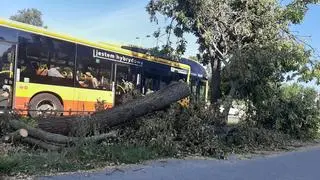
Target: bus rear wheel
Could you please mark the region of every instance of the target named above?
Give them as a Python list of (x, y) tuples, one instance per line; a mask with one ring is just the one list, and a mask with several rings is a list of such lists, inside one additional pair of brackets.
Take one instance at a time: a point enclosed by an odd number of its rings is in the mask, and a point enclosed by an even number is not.
[(41, 93), (32, 98), (30, 102), (29, 103), (29, 115), (32, 117), (37, 117), (41, 116), (45, 117), (52, 116), (62, 116), (63, 106), (60, 101), (55, 95), (48, 93)]

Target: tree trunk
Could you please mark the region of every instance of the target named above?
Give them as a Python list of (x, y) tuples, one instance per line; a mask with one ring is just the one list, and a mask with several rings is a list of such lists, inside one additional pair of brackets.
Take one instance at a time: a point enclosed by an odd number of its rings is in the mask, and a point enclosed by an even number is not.
[(220, 98), (221, 79), (221, 60), (218, 58), (212, 57), (213, 59), (211, 61), (212, 72), (211, 83), (211, 95), (210, 100), (212, 104), (216, 104)]
[[(112, 137), (116, 137), (116, 133), (112, 132), (95, 136), (89, 137), (80, 138), (63, 136), (64, 135), (49, 133), (51, 132), (46, 132), (40, 129), (32, 127), (18, 120), (10, 120), (9, 123), (10, 127), (14, 129), (23, 129), (28, 132), (26, 136), (41, 140), (41, 141), (36, 141), (33, 139), (28, 139), (25, 141), (30, 142), (39, 142), (43, 141), (44, 142), (48, 144), (52, 143), (56, 146), (65, 146), (69, 144), (73, 144), (79, 141), (88, 142), (92, 142), (96, 143), (102, 140)], [(21, 130), (14, 132), (14, 135), (19, 133), (22, 137), (24, 133), (21, 135)], [(51, 150), (51, 149), (52, 148), (48, 149)]]
[(43, 149), (50, 151), (58, 151), (62, 149), (63, 147), (64, 146), (55, 145), (48, 143), (47, 143), (42, 140), (35, 139), (30, 137), (25, 137), (27, 138), (23, 138), (21, 141), (30, 145), (37, 146)]
[(43, 119), (39, 120), (39, 127), (45, 131), (58, 134), (70, 135), (74, 128), (78, 129), (82, 129), (84, 134), (91, 132), (93, 127), (100, 131), (104, 131), (108, 128), (132, 121), (136, 118), (155, 111), (160, 110), (168, 106), (172, 103), (182, 99), (190, 95), (190, 91), (189, 87), (186, 83), (182, 82), (174, 82), (169, 85), (161, 90), (160, 90), (136, 100), (129, 102), (126, 104), (107, 110), (95, 113), (90, 117), (81, 120), (81, 118), (77, 117), (66, 117), (51, 119)]
[(10, 143), (10, 142), (12, 143), (16, 141), (18, 141), (22, 138), (26, 138), (28, 135), (28, 131), (25, 129), (20, 129), (16, 131), (6, 135), (1, 138), (1, 141), (6, 143)]
[(67, 144), (71, 142), (72, 142), (72, 138), (70, 137), (63, 136), (58, 134), (49, 133), (37, 128), (32, 127), (27, 125), (21, 121), (17, 120), (10, 120), (9, 123), (10, 127), (14, 129), (19, 129), (23, 128), (27, 130), (30, 137), (31, 136), (40, 139), (46, 140), (46, 141), (59, 143), (63, 144)]

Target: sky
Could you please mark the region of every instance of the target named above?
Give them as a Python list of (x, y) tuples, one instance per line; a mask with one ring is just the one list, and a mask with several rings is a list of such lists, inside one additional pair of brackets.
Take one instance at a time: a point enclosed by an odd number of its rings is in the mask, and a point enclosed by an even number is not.
[(308, 11), (302, 24), (291, 27), (291, 29), (295, 34), (299, 35), (299, 38), (304, 39), (307, 43), (308, 44), (312, 46), (316, 52), (315, 52), (317, 56), (320, 56), (320, 5), (313, 5), (309, 7), (309, 11)]

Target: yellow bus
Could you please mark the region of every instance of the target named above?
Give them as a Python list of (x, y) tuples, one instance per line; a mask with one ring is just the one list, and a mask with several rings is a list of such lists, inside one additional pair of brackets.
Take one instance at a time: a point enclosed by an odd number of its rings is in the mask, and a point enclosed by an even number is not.
[(33, 117), (40, 115), (41, 113), (51, 111), (58, 112), (62, 115), (72, 115), (82, 113), (90, 113), (96, 111), (97, 107), (97, 102), (103, 102), (104, 108), (112, 108), (117, 104), (117, 100), (126, 90), (126, 88), (134, 88), (145, 94), (151, 91), (155, 91), (160, 89), (173, 81), (183, 79), (189, 83), (191, 75), (191, 69), (190, 65), (161, 58), (156, 57), (119, 47), (101, 43), (96, 43), (49, 31), (45, 29), (21, 23), (0, 19), (0, 89), (0, 108), (14, 110), (23, 114), (27, 114)]

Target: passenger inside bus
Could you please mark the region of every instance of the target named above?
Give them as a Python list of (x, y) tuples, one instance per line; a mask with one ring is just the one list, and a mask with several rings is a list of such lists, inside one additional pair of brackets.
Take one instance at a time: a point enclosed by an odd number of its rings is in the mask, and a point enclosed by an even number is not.
[(55, 67), (54, 65), (50, 65), (50, 69), (48, 71), (48, 76), (55, 77), (65, 78), (64, 77), (60, 72), (59, 73), (60, 67)]
[(96, 78), (89, 72), (86, 72), (85, 74), (85, 78), (90, 84), (91, 82), (92, 87), (94, 88), (98, 88), (99, 83), (98, 82)]
[(68, 79), (72, 79), (73, 78), (73, 74), (71, 70), (68, 74), (67, 72), (67, 77)]
[(50, 65), (50, 69), (48, 71), (47, 64), (43, 64), (39, 66), (37, 62), (32, 62), (32, 67), (34, 70), (36, 74), (36, 75), (41, 76), (46, 76), (55, 77), (72, 79), (73, 75), (72, 71), (65, 69), (64, 70), (61, 74), (60, 69), (60, 67), (55, 67), (54, 65)]
[(48, 74), (48, 69), (46, 65), (45, 66), (41, 66), (41, 68), (37, 63), (34, 63), (33, 67), (34, 66), (36, 70), (36, 74), (42, 76), (47, 76)]
[(98, 88), (99, 84), (97, 79), (89, 72), (85, 72), (87, 73), (82, 74), (84, 73), (80, 73), (80, 77), (78, 79), (77, 77), (79, 84), (83, 87), (85, 87)]

